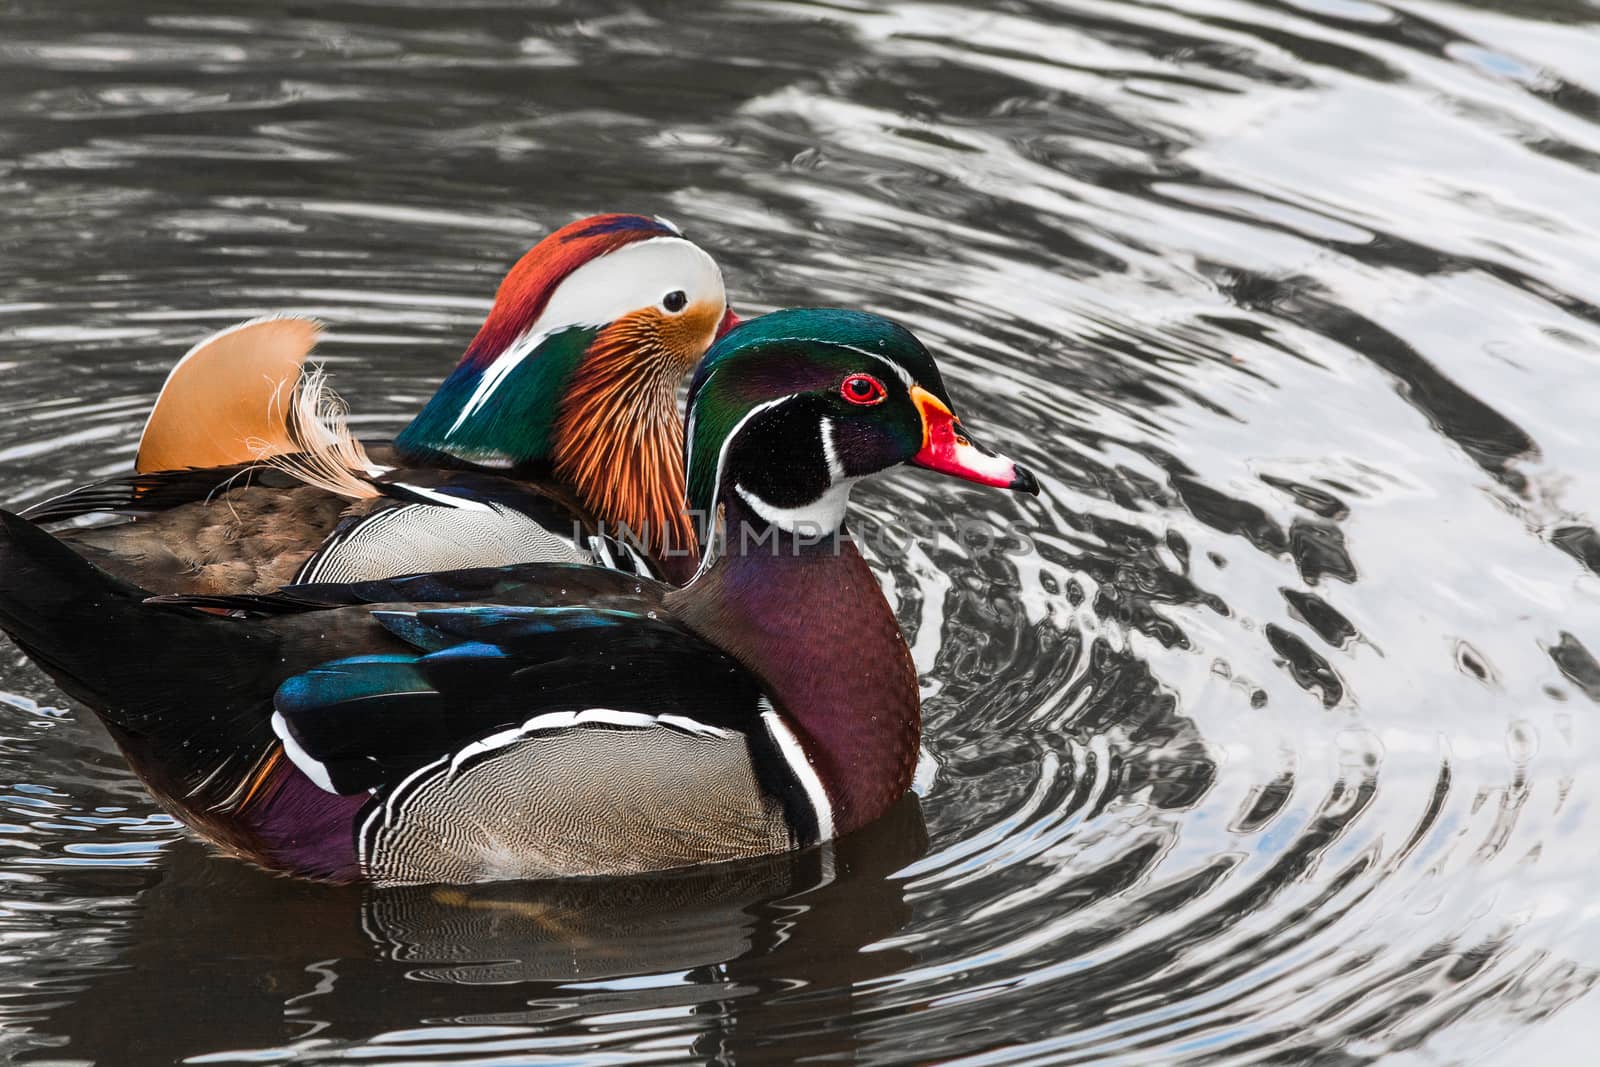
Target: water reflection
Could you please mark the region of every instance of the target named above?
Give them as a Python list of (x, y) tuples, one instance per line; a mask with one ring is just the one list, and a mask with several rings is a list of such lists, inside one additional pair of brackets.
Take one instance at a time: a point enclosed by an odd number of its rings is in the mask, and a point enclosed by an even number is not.
[[(767, 992), (819, 990), (832, 1010), (847, 1010), (851, 984), (882, 978), (908, 965), (905, 951), (879, 947), (911, 917), (895, 872), (921, 857), (928, 845), (918, 802), (910, 796), (877, 826), (829, 848), (712, 869), (629, 879), (373, 890), (302, 885), (215, 856), (187, 838), (172, 844), (144, 887), (119, 909), (114, 953), (74, 995), (38, 1017), (40, 1030), (75, 1034), (66, 1047), (18, 1058), (23, 1063), (61, 1056), (98, 1062), (181, 1062), (216, 1051), (217, 1033), (184, 1017), (195, 1011), (224, 1026), (232, 1060), (259, 1049), (304, 1052), (371, 1035), (394, 1056), (418, 1051), (417, 1022), (448, 1023), (448, 1032), (426, 1036), (432, 1056), (447, 1050), (465, 1056), (579, 1040), (629, 1048), (648, 1034), (688, 1051), (710, 1034), (730, 1056), (773, 1039)], [(851, 1039), (837, 1034), (818, 1043), (818, 1051), (848, 1052)]]
[(334, 378), (374, 435), (397, 429), (459, 353), (505, 264), (549, 226), (602, 207), (663, 212), (719, 254), (741, 310), (800, 303), (861, 305), (902, 318), (933, 343), (963, 409), (1046, 482), (1043, 499), (1008, 503), (906, 474), (859, 492), (860, 519), (891, 529), (953, 512), (1028, 531), (1032, 552), (966, 543), (942, 527), (876, 559), (926, 684), (925, 840), (912, 817), (822, 854), (570, 899), (514, 887), (372, 896), (298, 886), (207, 857), (149, 804), (97, 729), (14, 657), (0, 666), (0, 926), (9, 968), (2, 1040), (49, 1057), (121, 1063), (134, 1034), (153, 1058), (354, 1057), (393, 1061), (791, 1059), (804, 1050), (861, 1063), (965, 1057), (986, 1062), (1586, 1062), (1600, 946), (1591, 900), (1600, 755), (1590, 713), (1600, 698), (1600, 456), (1592, 431), (1600, 334), (1600, 25), (1590, 5), (1297, 0), (825, 3), (351, 5), (316, 13), (161, 3), (7, 13), (0, 48), (0, 238), (19, 253), (0, 260), (0, 497), (24, 503), (127, 464), (145, 409), (173, 357), (207, 329), (279, 306), (325, 317)]

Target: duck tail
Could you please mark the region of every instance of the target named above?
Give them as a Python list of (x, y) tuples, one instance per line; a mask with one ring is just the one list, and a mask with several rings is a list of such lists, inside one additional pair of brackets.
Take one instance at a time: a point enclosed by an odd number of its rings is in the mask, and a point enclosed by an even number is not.
[(287, 451), (296, 447), (287, 422), (290, 395), (305, 362), (320, 337), (321, 325), (311, 318), (277, 315), (243, 322), (205, 338), (182, 357), (169, 374), (144, 429), (135, 462), (138, 473), (228, 466), (252, 462), (265, 453)]
[(320, 366), (303, 371), (288, 411), (282, 420), (293, 447), (283, 450), (270, 438), (251, 442), (257, 447), (256, 460), (280, 470), (306, 484), (349, 499), (370, 499), (381, 495), (368, 479), (383, 470), (371, 462), (363, 447), (348, 428), (348, 406), (328, 385), (325, 371)]
[(274, 765), (276, 748), (270, 722), (272, 681), (264, 674), (280, 660), (280, 645), (270, 630), (250, 620), (154, 604), (143, 590), (98, 569), (48, 533), (14, 514), (0, 510), (0, 628), (69, 695), (95, 710), (146, 785), (171, 810), (183, 812), (185, 821), (220, 844), (237, 850), (247, 846), (235, 814)]
[(0, 510), (0, 627), (41, 667), (74, 696), (87, 702), (110, 688), (104, 674), (123, 639), (110, 641), (113, 628), (129, 626), (129, 618), (140, 606), (145, 592), (92, 566), (53, 537), (24, 518)]
[[(269, 731), (268, 712), (261, 709), (261, 683), (250, 666), (273, 657), (271, 635), (249, 621), (146, 603), (149, 593), (93, 566), (52, 535), (19, 516), (0, 509), (0, 628), (69, 695), (93, 708), (122, 742), (145, 739), (152, 745), (206, 743), (209, 733), (219, 745), (242, 729), (251, 733), (255, 718)], [(181, 683), (171, 667), (181, 654), (186, 680)]]

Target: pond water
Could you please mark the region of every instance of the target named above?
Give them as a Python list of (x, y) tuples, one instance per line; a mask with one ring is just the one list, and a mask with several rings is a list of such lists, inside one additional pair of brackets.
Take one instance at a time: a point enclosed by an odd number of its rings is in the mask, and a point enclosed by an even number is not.
[[(929, 341), (973, 427), (1040, 474), (1044, 496), (1022, 500), (906, 470), (857, 491), (857, 521), (904, 533), (875, 559), (923, 670), (927, 726), (920, 796), (838, 846), (754, 864), (631, 881), (374, 892), (297, 884), (209, 854), (148, 799), (97, 724), (5, 645), (0, 679), (0, 1053), (33, 1064), (851, 1062), (1410, 1065), (1593, 1062), (1600, 958), (1600, 436), (1600, 7), (1586, 0), (1033, 2), (391, 3), (82, 2), (8, 4), (0, 18), (0, 498), (17, 506), (127, 466), (145, 412), (172, 361), (204, 332), (277, 308), (314, 313), (332, 326), (323, 353), (364, 434), (397, 430), (460, 354), (505, 267), (542, 233), (580, 214), (619, 209), (668, 215), (722, 261), (736, 308), (838, 303), (895, 315)], [(950, 536), (957, 515), (1024, 530), (1028, 543)]]

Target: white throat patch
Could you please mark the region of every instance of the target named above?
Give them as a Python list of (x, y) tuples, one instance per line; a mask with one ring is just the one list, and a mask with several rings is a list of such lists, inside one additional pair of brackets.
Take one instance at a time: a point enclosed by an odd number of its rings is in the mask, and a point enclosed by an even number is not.
[(832, 419), (823, 416), (819, 429), (823, 452), (827, 463), (830, 484), (819, 497), (810, 503), (791, 508), (773, 505), (737, 482), (733, 488), (755, 514), (768, 523), (792, 534), (814, 537), (831, 534), (842, 525), (846, 512), (850, 493), (859, 478), (848, 476), (838, 458)]

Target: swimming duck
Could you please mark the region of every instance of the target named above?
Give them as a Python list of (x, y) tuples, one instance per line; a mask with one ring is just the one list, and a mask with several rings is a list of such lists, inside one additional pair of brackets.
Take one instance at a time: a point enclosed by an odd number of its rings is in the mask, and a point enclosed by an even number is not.
[(0, 626), (67, 691), (97, 710), (144, 781), (171, 811), (215, 843), (273, 869), (321, 879), (399, 884), (631, 873), (772, 853), (842, 836), (878, 818), (909, 788), (919, 749), (919, 678), (893, 612), (844, 525), (849, 492), (860, 479), (905, 462), (990, 486), (1038, 492), (1028, 471), (977, 444), (958, 420), (933, 358), (909, 331), (877, 315), (813, 308), (769, 314), (736, 327), (714, 346), (691, 386), (687, 463), (689, 503), (720, 520), (684, 588), (594, 567), (542, 564), (292, 588), (271, 595), (154, 597), (95, 568), (36, 526), (0, 512)]
[(716, 262), (665, 221), (636, 215), (602, 215), (571, 223), (542, 240), (509, 271), (487, 318), (456, 368), (393, 445), (365, 448), (344, 430), (341, 410), (316, 377), (300, 377), (320, 329), (308, 318), (276, 317), (245, 323), (207, 339), (183, 358), (170, 374), (141, 438), (133, 476), (85, 487), (24, 512), (42, 523), (107, 511), (136, 521), (61, 534), (96, 564), (142, 587), (163, 592), (225, 593), (269, 590), (296, 580), (353, 580), (440, 569), (534, 561), (601, 562), (684, 581), (697, 558), (694, 528), (684, 513), (677, 386), (732, 317)]

